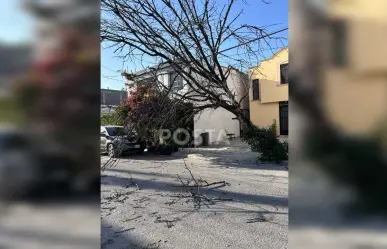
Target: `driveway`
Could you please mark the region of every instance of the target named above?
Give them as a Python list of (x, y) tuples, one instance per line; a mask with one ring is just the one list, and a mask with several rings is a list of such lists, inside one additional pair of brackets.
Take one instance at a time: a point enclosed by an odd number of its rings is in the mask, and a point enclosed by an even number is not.
[[(247, 146), (241, 143), (236, 142), (227, 148), (196, 148), (178, 152), (171, 156), (163, 156), (148, 154), (138, 155), (122, 158), (102, 173), (101, 184), (101, 227), (101, 242), (104, 248), (143, 248), (194, 249), (233, 248), (238, 249), (257, 248), (278, 249), (287, 247), (288, 227), (288, 171), (285, 165), (256, 164), (256, 154), (251, 152)], [(190, 185), (194, 184), (193, 177), (203, 185), (225, 181), (225, 184), (217, 184), (199, 188), (200, 195), (204, 198), (200, 207), (195, 206), (194, 199), (187, 191), (197, 193), (197, 189), (181, 187), (190, 180)], [(110, 158), (102, 157), (102, 164)]]

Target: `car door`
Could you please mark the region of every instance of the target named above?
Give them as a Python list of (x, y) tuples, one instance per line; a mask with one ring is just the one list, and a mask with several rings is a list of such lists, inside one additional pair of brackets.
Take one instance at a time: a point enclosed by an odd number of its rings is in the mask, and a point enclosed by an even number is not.
[(106, 136), (107, 134), (106, 129), (102, 128), (101, 129), (100, 139), (101, 153), (105, 153), (107, 150), (107, 140)]

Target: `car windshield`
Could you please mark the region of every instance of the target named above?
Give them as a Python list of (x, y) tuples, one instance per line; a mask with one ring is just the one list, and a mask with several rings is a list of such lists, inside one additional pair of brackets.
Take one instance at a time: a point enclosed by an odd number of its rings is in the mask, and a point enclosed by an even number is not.
[(124, 127), (106, 127), (107, 132), (109, 136), (115, 136), (128, 135), (129, 133), (129, 131), (128, 130), (123, 128)]

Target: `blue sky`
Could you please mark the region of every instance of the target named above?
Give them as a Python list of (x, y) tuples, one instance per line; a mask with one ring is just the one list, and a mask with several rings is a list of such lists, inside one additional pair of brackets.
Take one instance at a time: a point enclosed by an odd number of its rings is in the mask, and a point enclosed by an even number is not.
[[(272, 31), (288, 26), (288, 0), (272, 0), (272, 4), (266, 4), (259, 0), (247, 0), (247, 5), (244, 4), (242, 0), (239, 0), (235, 8), (235, 14), (243, 8), (244, 13), (239, 19), (239, 24), (247, 24), (259, 26), (279, 24), (271, 28)], [(21, 9), (19, 0), (0, 0), (0, 41), (12, 43), (31, 41), (33, 33), (33, 21), (30, 15)], [(147, 64), (133, 63), (129, 62), (125, 63), (113, 53), (114, 49), (102, 49), (101, 54), (101, 88), (120, 89), (124, 86), (124, 81), (119, 72), (123, 69), (130, 71), (134, 71), (141, 70)], [(287, 37), (287, 31), (280, 35)], [(271, 51), (267, 51), (267, 56), (271, 55)], [(220, 2), (226, 0), (218, 0)]]
[(0, 42), (14, 43), (25, 42), (31, 41), (32, 35), (32, 20), (30, 16), (26, 12), (21, 9), (20, 2), (22, 1), (16, 0), (0, 0)]
[[(270, 28), (270, 30), (274, 31), (288, 26), (288, 0), (272, 0), (272, 4), (266, 4), (259, 0), (247, 0), (247, 6), (240, 0), (235, 9), (238, 13), (242, 8), (244, 9), (243, 14), (239, 19), (239, 24), (248, 24), (258, 26), (262, 26), (274, 24), (279, 24)], [(125, 63), (119, 58), (113, 53), (114, 49), (102, 49), (101, 54), (101, 88), (120, 89), (124, 86), (124, 81), (119, 72), (123, 69), (134, 72), (142, 69), (146, 64), (142, 65), (138, 63), (129, 62)], [(281, 34), (281, 36), (288, 37), (287, 31), (286, 31)], [(270, 56), (272, 52), (268, 51), (266, 56)]]

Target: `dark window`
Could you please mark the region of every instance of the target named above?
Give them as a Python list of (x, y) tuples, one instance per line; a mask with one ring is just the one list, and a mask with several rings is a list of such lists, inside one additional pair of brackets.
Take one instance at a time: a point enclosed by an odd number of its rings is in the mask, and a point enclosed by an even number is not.
[(348, 57), (347, 52), (347, 28), (345, 22), (340, 20), (336, 20), (331, 23), (331, 29), (332, 41), (331, 45), (332, 47), (331, 52), (332, 52), (331, 56), (333, 65), (339, 67), (346, 66)]
[(260, 80), (256, 79), (252, 81), (253, 96), (253, 100), (258, 100), (259, 98), (259, 81)]
[(175, 72), (169, 74), (169, 86), (173, 85), (172, 86), (172, 88), (176, 90), (180, 90), (183, 89), (184, 85), (183, 81), (183, 77), (177, 73)]
[(129, 134), (129, 130), (122, 127), (106, 127), (106, 130), (109, 136), (114, 136), (127, 135)]
[(284, 64), (281, 64), (280, 67), (280, 76), (281, 74), (280, 82), (281, 84), (285, 84), (288, 83), (288, 67), (289, 67), (288, 63)]
[(284, 102), (280, 102), (279, 105), (279, 117), (280, 135), (288, 135), (288, 101)]

